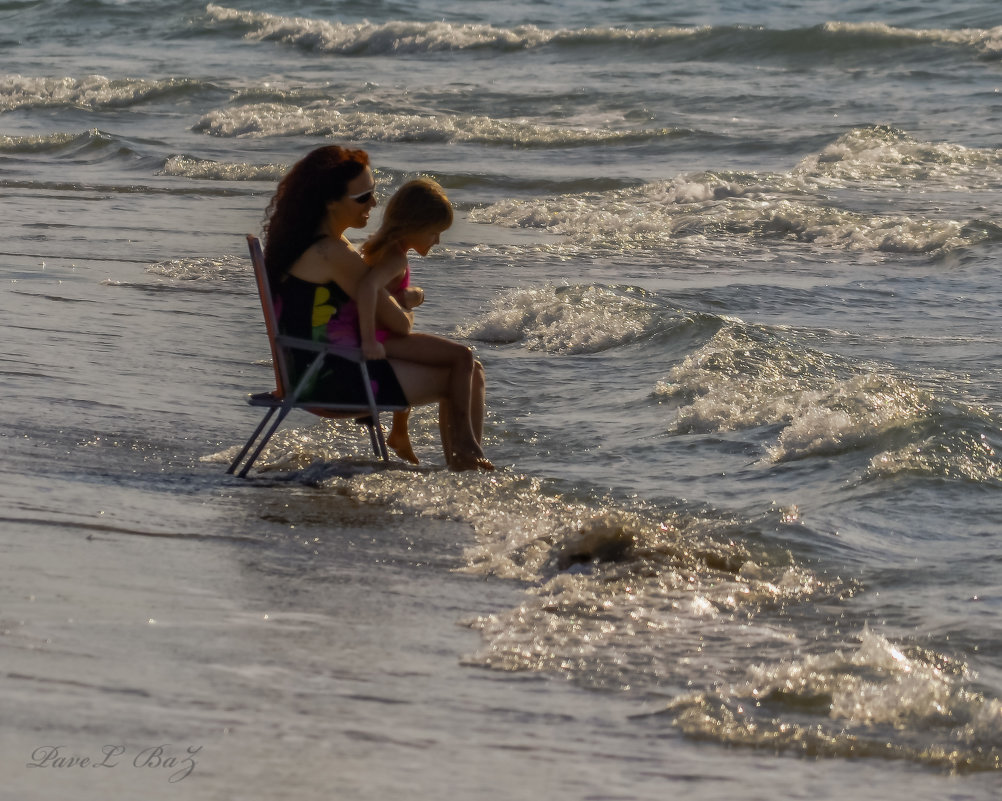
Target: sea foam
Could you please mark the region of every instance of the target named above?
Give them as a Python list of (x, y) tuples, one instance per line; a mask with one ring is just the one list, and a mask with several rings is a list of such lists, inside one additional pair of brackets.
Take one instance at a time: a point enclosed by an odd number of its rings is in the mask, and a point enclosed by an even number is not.
[(175, 155), (168, 158), (158, 174), (179, 177), (204, 180), (233, 181), (271, 181), (276, 182), (282, 178), (288, 169), (288, 165), (275, 164), (259, 165), (221, 162), (182, 155)]
[(246, 11), (210, 4), (206, 8), (207, 17), (214, 23), (235, 23), (249, 28), (248, 39), (275, 40), (307, 49), (330, 53), (367, 55), (417, 53), (453, 50), (488, 49), (506, 51), (538, 48), (554, 42), (588, 42), (601, 41), (637, 43), (668, 41), (696, 34), (700, 29), (669, 26), (636, 30), (623, 28), (546, 29), (530, 24), (507, 28), (475, 23), (393, 21), (377, 24), (367, 22), (350, 24), (306, 17), (287, 17), (261, 12)]
[[(1000, 763), (999, 737), (1002, 732), (1002, 703), (977, 692), (966, 666), (918, 649), (907, 650), (866, 626), (859, 636), (855, 650), (841, 649), (809, 654), (794, 654), (784, 659), (758, 663), (749, 668), (745, 679), (715, 691), (703, 691), (681, 696), (668, 704), (668, 710), (685, 733), (733, 745), (765, 747), (813, 756), (899, 759), (956, 770), (998, 770)], [(909, 738), (889, 740), (884, 728), (908, 731)]]
[(527, 348), (552, 353), (594, 353), (638, 340), (648, 330), (656, 307), (641, 297), (598, 286), (551, 286), (534, 289), (519, 289), (506, 292), (493, 299), (489, 308), (473, 322), (460, 326), (457, 333), (463, 337), (484, 342), (507, 343), (524, 342)]
[(55, 106), (74, 106), (94, 109), (129, 106), (149, 101), (177, 91), (199, 86), (197, 80), (184, 78), (171, 78), (160, 80), (138, 79), (133, 78), (111, 79), (101, 75), (94, 74), (80, 77), (41, 77), (17, 75), (0, 76), (0, 110), (8, 110)]
[(743, 323), (728, 323), (704, 346), (687, 357), (656, 385), (655, 394), (676, 399), (680, 403), (673, 425), (676, 432), (730, 431), (778, 425), (778, 434), (766, 451), (773, 462), (834, 453), (879, 443), (887, 433), (928, 421), (935, 398), (888, 368), (853, 366), (837, 357), (804, 347)]
[(515, 228), (542, 228), (582, 246), (599, 246), (607, 243), (622, 249), (678, 248), (691, 241), (719, 246), (722, 242), (777, 239), (829, 249), (884, 253), (928, 253), (948, 251), (995, 239), (1001, 234), (996, 226), (976, 221), (857, 211), (829, 201), (824, 191), (854, 183), (900, 187), (931, 184), (935, 189), (980, 186), (987, 189), (1002, 184), (1002, 154), (997, 150), (918, 142), (890, 129), (861, 129), (845, 135), (786, 174), (732, 174), (708, 172), (658, 180), (630, 188), (580, 195), (504, 199), (470, 213), (473, 221)]
[(890, 40), (930, 42), (969, 46), (989, 55), (996, 55), (1002, 51), (1002, 25), (989, 29), (945, 29), (941, 28), (925, 29), (903, 28), (877, 22), (856, 23), (840, 22), (828, 22), (822, 27), (826, 32), (837, 35), (877, 37)]
[(305, 105), (279, 102), (252, 103), (216, 110), (203, 115), (194, 130), (220, 137), (257, 136), (323, 136), (356, 141), (388, 141), (474, 143), (505, 146), (544, 147), (610, 143), (625, 139), (634, 140), (677, 136), (683, 133), (675, 129), (619, 130), (586, 126), (573, 127), (518, 119), (500, 119), (483, 115), (393, 113), (353, 111), (341, 100), (317, 100)]
[(969, 147), (947, 142), (929, 142), (918, 140), (903, 131), (887, 126), (869, 126), (849, 131), (817, 153), (804, 158), (791, 173), (794, 178), (801, 178), (808, 184), (821, 187), (846, 186), (861, 183), (893, 188), (913, 188), (917, 182), (949, 189), (961, 182), (966, 189), (996, 187), (1002, 182), (1002, 149)]

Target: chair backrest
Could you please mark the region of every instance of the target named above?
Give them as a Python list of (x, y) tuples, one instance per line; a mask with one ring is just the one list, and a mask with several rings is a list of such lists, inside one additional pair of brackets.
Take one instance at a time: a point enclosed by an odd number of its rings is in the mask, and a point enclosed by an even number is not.
[(275, 396), (281, 398), (285, 396), (289, 385), (289, 374), (284, 349), (277, 345), (276, 340), (278, 333), (278, 321), (260, 239), (252, 234), (247, 234), (247, 241), (263, 312), (268, 336), (276, 382)]

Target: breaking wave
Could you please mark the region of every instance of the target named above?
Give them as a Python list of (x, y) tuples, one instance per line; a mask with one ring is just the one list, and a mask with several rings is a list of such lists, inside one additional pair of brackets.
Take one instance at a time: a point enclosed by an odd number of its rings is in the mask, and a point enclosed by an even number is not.
[(227, 163), (181, 155), (175, 155), (168, 158), (158, 174), (170, 176), (204, 180), (237, 181), (279, 181), (288, 170), (288, 165), (278, 164), (256, 165), (241, 163)]
[(847, 50), (870, 55), (910, 44), (945, 44), (968, 48), (991, 57), (1002, 52), (1002, 26), (990, 29), (919, 29), (899, 28), (880, 23), (830, 22), (807, 29), (770, 30), (752, 26), (696, 27), (665, 26), (627, 27), (543, 28), (530, 24), (511, 27), (500, 27), (478, 23), (452, 23), (445, 21), (403, 21), (346, 23), (315, 18), (284, 16), (207, 4), (205, 11), (209, 24), (219, 26), (233, 25), (249, 39), (278, 41), (311, 51), (347, 55), (386, 55), (468, 50), (521, 51), (550, 46), (589, 46), (672, 47), (680, 44), (715, 54), (725, 49), (730, 55), (769, 58), (843, 52)]
[(306, 106), (275, 102), (255, 103), (214, 111), (204, 115), (195, 127), (196, 131), (223, 137), (252, 136), (323, 136), (354, 141), (376, 141), (450, 143), (470, 143), (543, 147), (589, 145), (618, 142), (623, 143), (689, 135), (688, 130), (672, 128), (632, 130), (619, 130), (584, 127), (575, 128), (528, 121), (523, 119), (508, 120), (479, 115), (422, 114), (340, 111), (332, 101), (316, 101)]
[(990, 771), (1002, 769), (1002, 703), (977, 691), (966, 667), (937, 654), (897, 646), (878, 633), (864, 627), (855, 649), (792, 657), (786, 660), (757, 664), (748, 669), (746, 678), (715, 691), (698, 691), (669, 702), (666, 712), (682, 730), (691, 736), (732, 745), (749, 746), (813, 756), (851, 758), (868, 757), (910, 761), (955, 771)]
[(609, 28), (592, 28), (576, 30), (550, 30), (531, 25), (503, 28), (482, 24), (467, 23), (394, 21), (377, 24), (366, 22), (352, 24), (300, 17), (287, 17), (267, 13), (246, 11), (209, 4), (205, 11), (211, 22), (238, 24), (247, 29), (246, 37), (261, 40), (275, 40), (307, 49), (328, 53), (365, 55), (419, 53), (452, 50), (488, 49), (506, 51), (538, 48), (554, 42), (658, 42), (692, 36), (698, 29), (675, 27), (650, 28), (637, 30)]
[(960, 180), (966, 188), (997, 188), (1002, 178), (1002, 148), (975, 148), (942, 142), (925, 142), (917, 140), (904, 132), (888, 126), (871, 126), (851, 130), (817, 153), (807, 157), (794, 169), (792, 176), (814, 186), (826, 187), (840, 187), (862, 182), (868, 185), (903, 189), (913, 187), (917, 182), (939, 184), (944, 188), (955, 187)]
[(200, 89), (204, 85), (194, 79), (176, 78), (153, 80), (129, 78), (113, 79), (97, 74), (80, 77), (39, 77), (16, 75), (0, 76), (0, 111), (46, 107), (77, 107), (95, 110), (107, 108), (119, 108), (132, 106)]
[(919, 180), (955, 188), (959, 184), (994, 189), (1002, 187), (1002, 152), (919, 142), (891, 129), (869, 128), (850, 132), (818, 154), (803, 160), (791, 173), (778, 175), (702, 173), (607, 192), (526, 199), (512, 197), (472, 211), (470, 218), (475, 222), (514, 228), (540, 228), (586, 246), (609, 244), (625, 249), (673, 248), (686, 241), (724, 241), (735, 238), (780, 239), (827, 248), (888, 253), (920, 254), (942, 252), (986, 242), (1002, 241), (1002, 228), (988, 220), (933, 219), (919, 216), (876, 214), (834, 206), (820, 192), (855, 182), (913, 188)]
[(599, 352), (638, 340), (651, 331), (657, 306), (645, 298), (639, 290), (618, 290), (596, 286), (547, 286), (542, 288), (512, 290), (495, 297), (487, 310), (473, 322), (460, 326), (457, 330), (458, 336), (482, 342), (503, 343), (523, 342), (528, 349), (562, 354)]
[(771, 463), (871, 449), (874, 453), (862, 479), (872, 479), (906, 474), (971, 481), (996, 486), (1002, 476), (1000, 425), (990, 411), (955, 401), (910, 376), (883, 365), (861, 364), (797, 344), (793, 339), (763, 328), (729, 321), (703, 346), (689, 355), (655, 386), (655, 395), (676, 406), (672, 433), (723, 432), (757, 429), (768, 436), (764, 454)]
[(989, 29), (922, 29), (902, 28), (874, 22), (862, 23), (829, 22), (822, 26), (824, 32), (836, 36), (859, 40), (874, 40), (886, 42), (926, 42), (956, 45), (970, 47), (986, 55), (993, 56), (1002, 53), (1002, 25)]

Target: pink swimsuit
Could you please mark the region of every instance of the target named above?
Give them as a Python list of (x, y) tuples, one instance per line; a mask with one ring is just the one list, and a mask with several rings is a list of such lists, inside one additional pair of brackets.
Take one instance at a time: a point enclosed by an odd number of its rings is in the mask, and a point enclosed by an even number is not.
[[(396, 294), (410, 286), (410, 279), (411, 275), (409, 263), (406, 263), (404, 274), (395, 290), (391, 294)], [(383, 343), (389, 338), (392, 332), (385, 329), (381, 329), (377, 327), (375, 333), (375, 337), (378, 342)]]

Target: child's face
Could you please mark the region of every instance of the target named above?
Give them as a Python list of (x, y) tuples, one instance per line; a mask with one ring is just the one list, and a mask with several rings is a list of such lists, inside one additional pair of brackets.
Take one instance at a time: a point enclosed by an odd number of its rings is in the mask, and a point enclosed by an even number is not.
[(427, 229), (412, 236), (409, 244), (412, 249), (422, 256), (426, 256), (433, 246), (439, 243), (442, 229)]

